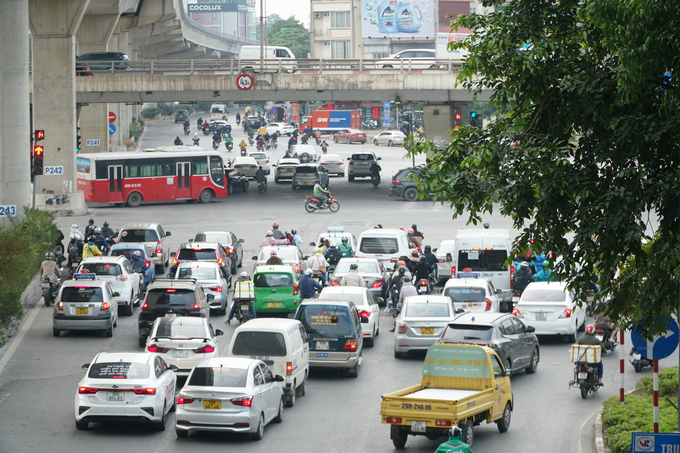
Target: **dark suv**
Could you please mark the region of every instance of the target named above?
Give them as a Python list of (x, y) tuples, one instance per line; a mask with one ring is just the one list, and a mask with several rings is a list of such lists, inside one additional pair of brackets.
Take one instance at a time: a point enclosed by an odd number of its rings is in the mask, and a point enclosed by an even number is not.
[(95, 71), (101, 71), (110, 70), (113, 61), (115, 70), (130, 70), (129, 58), (128, 55), (122, 52), (90, 52), (77, 57), (77, 62), (86, 62), (90, 70)]
[(175, 123), (182, 122), (182, 123), (188, 119), (188, 112), (185, 110), (179, 110), (175, 113), (175, 117), (174, 121)]
[(171, 253), (172, 261), (167, 277), (174, 277), (178, 266), (181, 262), (190, 261), (204, 261), (215, 262), (221, 266), (225, 278), (230, 280), (231, 270), (236, 267), (232, 265), (231, 259), (227, 254), (222, 246), (216, 242), (190, 242), (181, 244), (177, 253)]
[[(407, 201), (415, 201), (418, 197), (419, 194), (416, 182), (413, 176), (418, 174), (421, 170), (420, 168), (407, 168), (398, 171), (392, 178), (391, 192), (398, 197), (402, 197)], [(428, 194), (425, 198), (429, 198)]]
[(138, 319), (139, 341), (139, 346), (143, 348), (156, 318), (164, 317), (168, 314), (209, 318), (210, 310), (210, 303), (215, 297), (211, 294), (205, 295), (203, 289), (196, 279), (188, 278), (176, 279), (157, 279), (148, 286), (146, 296)]

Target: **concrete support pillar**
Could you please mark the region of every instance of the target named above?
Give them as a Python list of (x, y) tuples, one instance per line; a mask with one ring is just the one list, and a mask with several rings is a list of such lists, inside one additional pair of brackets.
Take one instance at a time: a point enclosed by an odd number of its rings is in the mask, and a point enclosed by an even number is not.
[[(0, 206), (5, 210), (8, 205), (16, 206), (16, 217), (23, 217), (23, 206), (31, 206), (30, 161), (30, 135), (31, 131), (29, 107), (29, 42), (28, 23), (29, 17), (28, 0), (2, 0), (0, 4), (0, 40), (3, 44), (0, 48), (0, 118)], [(8, 223), (7, 217), (0, 217), (0, 225)]]
[(450, 131), (455, 127), (455, 117), (454, 108), (450, 105), (442, 104), (434, 105), (430, 104), (423, 107), (423, 120), (426, 138), (436, 144), (447, 145), (451, 140), (451, 135)]
[[(116, 119), (113, 123), (116, 129), (115, 133), (109, 136), (109, 141), (110, 145), (109, 150), (120, 150), (129, 143), (129, 129), (131, 112), (130, 106), (123, 104), (108, 104), (108, 111), (116, 114)], [(128, 31), (118, 31), (114, 33), (109, 41), (108, 51), (118, 51), (123, 52), (129, 55)]]

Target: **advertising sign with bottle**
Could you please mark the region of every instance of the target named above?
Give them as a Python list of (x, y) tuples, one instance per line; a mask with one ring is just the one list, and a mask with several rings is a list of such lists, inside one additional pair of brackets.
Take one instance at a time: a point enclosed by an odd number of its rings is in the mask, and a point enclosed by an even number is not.
[(435, 32), (436, 4), (434, 0), (361, 0), (362, 16), (362, 38), (435, 38)]

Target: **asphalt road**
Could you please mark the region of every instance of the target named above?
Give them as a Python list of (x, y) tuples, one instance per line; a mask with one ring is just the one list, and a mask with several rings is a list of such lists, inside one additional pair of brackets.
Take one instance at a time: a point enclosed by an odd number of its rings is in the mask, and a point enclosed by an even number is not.
[[(0, 453), (36, 451), (64, 452), (69, 451), (117, 452), (122, 451), (169, 452), (191, 451), (216, 452), (235, 446), (258, 452), (373, 452), (394, 450), (387, 425), (380, 424), (380, 395), (420, 382), (423, 355), (412, 355), (400, 360), (393, 357), (392, 316), (381, 313), (380, 333), (373, 348), (366, 348), (359, 378), (349, 379), (332, 370), (312, 371), (305, 396), (298, 399), (295, 407), (284, 410), (284, 423), (268, 425), (263, 440), (258, 443), (241, 436), (206, 433), (195, 434), (186, 439), (177, 439), (174, 432), (174, 414), (170, 415), (166, 432), (153, 432), (146, 427), (125, 424), (91, 425), (90, 431), (77, 431), (74, 424), (74, 394), (84, 372), (80, 367), (101, 351), (138, 351), (136, 325), (139, 308), (132, 317), (121, 317), (112, 339), (97, 333), (69, 332), (56, 339), (51, 334), (51, 310), (35, 300), (17, 337), (0, 351)], [(237, 193), (208, 205), (183, 203), (147, 205), (138, 208), (93, 206), (88, 216), (57, 219), (64, 233), (73, 222), (84, 228), (91, 216), (99, 226), (106, 219), (115, 230), (130, 221), (159, 221), (171, 235), (173, 250), (200, 229), (226, 229), (244, 239), (244, 270), (252, 270), (251, 256), (256, 253), (265, 232), (275, 220), (285, 231), (295, 226), (307, 244), (328, 227), (341, 225), (356, 235), (380, 222), (385, 227), (407, 227), (416, 222), (425, 235), (425, 243), (436, 247), (442, 239), (454, 237), (457, 229), (465, 226), (465, 219), (452, 220), (450, 208), (424, 201), (408, 203), (389, 194), (389, 178), (397, 169), (407, 167), (400, 148), (331, 144), (329, 151), (347, 157), (351, 152), (362, 148), (376, 151), (382, 158), (383, 183), (375, 190), (367, 179), (354, 182), (332, 178), (329, 186), (341, 205), (340, 212), (305, 213), (303, 206), (304, 192), (292, 191), (289, 184), (275, 184), (271, 175), (268, 193)], [(536, 375), (520, 372), (512, 378), (515, 407), (509, 432), (500, 435), (495, 425), (476, 426), (474, 452), (522, 452), (589, 453), (594, 451), (593, 421), (605, 398), (618, 394), (618, 352), (605, 356), (605, 387), (584, 401), (577, 390), (567, 388), (574, 371), (569, 360), (569, 345), (564, 339), (540, 337), (541, 359)], [(182, 125), (166, 121), (153, 123), (143, 137), (142, 148), (172, 144)], [(405, 451), (431, 453), (445, 438), (433, 442), (423, 437), (409, 437)], [(225, 336), (220, 338), (220, 349), (224, 355), (235, 327), (223, 324), (226, 317), (212, 317), (212, 326), (225, 330)], [(511, 228), (511, 220), (494, 215), (484, 219), (494, 228)], [(651, 371), (636, 374), (628, 363), (625, 376), (627, 391), (634, 388), (635, 379)], [(678, 364), (677, 353), (661, 362), (661, 368)], [(272, 154), (275, 160), (283, 155), (283, 145)], [(241, 128), (235, 128), (235, 143), (243, 136)], [(201, 136), (202, 145), (210, 145), (210, 138)], [(195, 128), (196, 115), (190, 119)]]

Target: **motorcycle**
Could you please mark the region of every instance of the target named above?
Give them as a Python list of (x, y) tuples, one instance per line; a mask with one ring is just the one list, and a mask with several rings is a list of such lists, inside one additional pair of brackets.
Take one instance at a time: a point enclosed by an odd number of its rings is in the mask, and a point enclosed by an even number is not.
[(253, 145), (254, 144), (254, 140), (252, 136), (250, 136), (248, 140), (249, 145)]
[(596, 327), (595, 336), (598, 340), (604, 344), (606, 350), (613, 352), (618, 344), (615, 339), (611, 339), (611, 333), (606, 329), (600, 327)]
[(268, 141), (265, 145), (265, 149), (268, 150), (272, 149), (271, 148), (271, 145)]
[(193, 146), (199, 146), (199, 140), (198, 138), (194, 138), (193, 141)]
[(640, 372), (645, 368), (653, 366), (653, 361), (643, 356), (636, 351), (635, 347), (632, 347), (628, 354), (631, 356), (630, 363), (633, 365), (636, 372)]
[(429, 279), (424, 279), (424, 278), (418, 280), (416, 288), (418, 292), (418, 294), (423, 295), (423, 294), (427, 295), (431, 294), (432, 286), (431, 288), (431, 283)]
[(202, 129), (203, 134), (206, 136), (208, 136), (210, 132), (208, 126), (204, 126)]
[(337, 212), (340, 207), (339, 202), (333, 198), (329, 192), (328, 197), (328, 202), (322, 206), (318, 198), (307, 196), (304, 197), (306, 198), (305, 207), (306, 211), (310, 213), (314, 212), (316, 210), (323, 210), (328, 209), (332, 212)]
[(586, 399), (589, 393), (594, 393), (603, 385), (599, 382), (598, 369), (597, 364), (578, 361), (575, 363), (574, 376), (574, 380), (569, 383), (570, 387), (574, 386), (580, 388), (581, 398)]
[(233, 302), (238, 304), (235, 312), (235, 316), (241, 325), (242, 324), (250, 320), (252, 317), (249, 307), (249, 302), (246, 300), (237, 300)]
[(246, 148), (241, 148), (240, 153), (241, 156), (246, 156)]
[(257, 147), (257, 151), (263, 151), (264, 149), (264, 145), (262, 144), (258, 144)]
[(278, 148), (277, 142), (275, 141), (273, 141), (270, 146), (271, 148), (276, 149)]
[(75, 256), (73, 257), (69, 257), (68, 264), (68, 268), (69, 278), (73, 278), (72, 277), (75, 273), (82, 260), (83, 259), (79, 256)]
[(55, 285), (47, 275), (43, 277), (41, 284), (43, 296), (45, 306), (49, 307), (55, 300), (58, 287), (59, 283)]
[(240, 125), (241, 120), (237, 118), (236, 120), (236, 124), (237, 126)]
[(184, 135), (189, 135), (190, 131), (190, 127), (189, 126), (185, 126), (184, 129)]
[(219, 143), (217, 141), (213, 141), (212, 146), (213, 150), (217, 150), (218, 149)]
[(372, 174), (371, 177), (371, 183), (372, 183), (374, 188), (377, 188), (380, 183), (380, 179), (379, 175), (375, 174)]
[(228, 152), (231, 152), (233, 148), (233, 142), (227, 142), (225, 145)]
[(267, 190), (267, 185), (265, 181), (261, 181), (259, 182), (258, 183), (258, 190), (261, 194), (264, 190), (265, 193)]

